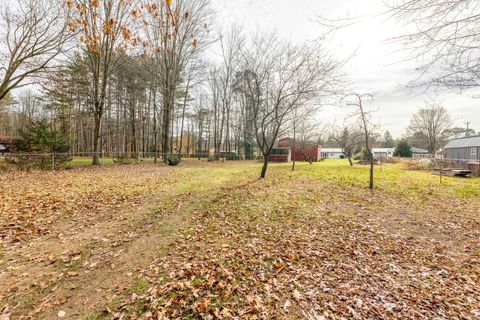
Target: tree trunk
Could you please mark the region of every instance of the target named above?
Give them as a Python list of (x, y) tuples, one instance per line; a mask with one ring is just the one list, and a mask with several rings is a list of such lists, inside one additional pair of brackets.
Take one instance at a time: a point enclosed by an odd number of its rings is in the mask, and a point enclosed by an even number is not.
[(374, 161), (372, 152), (370, 152), (370, 174), (369, 187), (372, 192), (374, 188)]
[(94, 117), (94, 131), (93, 152), (92, 165), (100, 165), (100, 158), (101, 142), (100, 135), (101, 119), (101, 115), (97, 113), (96, 113)]
[(153, 93), (153, 121), (154, 141), (154, 149), (153, 147), (154, 155), (154, 162), (156, 165), (157, 161), (157, 148), (158, 144), (157, 137), (157, 112), (156, 95), (156, 91), (154, 88)]
[(162, 139), (162, 156), (163, 162), (167, 163), (168, 156), (168, 152), (170, 148), (170, 126), (171, 118), (170, 114), (171, 110), (171, 106), (170, 101), (166, 100), (164, 106), (163, 115), (161, 141)]
[(190, 156), (190, 130), (188, 130), (187, 137), (187, 141), (186, 150), (187, 158), (191, 157)]
[[(296, 143), (296, 118), (293, 122), (293, 148), (292, 155), (293, 159), (292, 166), (292, 171), (296, 170), (295, 169), (295, 161)], [(294, 112), (294, 117), (296, 117), (296, 115)]]
[(265, 155), (264, 158), (263, 164), (261, 172), (260, 178), (265, 178), (268, 165), (268, 155)]
[(183, 146), (183, 139), (184, 127), (184, 123), (186, 108), (187, 103), (188, 95), (190, 80), (190, 73), (189, 76), (186, 86), (186, 90), (183, 102), (182, 110), (181, 123), (180, 135), (179, 150), (179, 154), (181, 154)]
[(349, 162), (350, 166), (353, 166), (352, 158), (351, 157), (347, 157), (347, 158)]

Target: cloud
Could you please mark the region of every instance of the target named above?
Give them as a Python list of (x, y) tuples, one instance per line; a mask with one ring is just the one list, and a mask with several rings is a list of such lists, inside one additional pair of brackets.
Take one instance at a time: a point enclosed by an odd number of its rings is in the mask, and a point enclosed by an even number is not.
[[(327, 44), (340, 60), (357, 52), (345, 68), (352, 82), (352, 89), (363, 92), (373, 92), (376, 96), (373, 108), (379, 110), (373, 115), (384, 129), (389, 129), (396, 137), (402, 134), (411, 116), (420, 107), (424, 105), (424, 101), (431, 99), (432, 93), (425, 93), (421, 90), (413, 90), (406, 85), (416, 77), (415, 62), (406, 60), (405, 51), (399, 44), (387, 40), (402, 33), (403, 26), (381, 14), (386, 10), (382, 0), (322, 0), (301, 0), (297, 1), (279, 0), (238, 0), (234, 2), (222, 0), (212, 0), (218, 13), (219, 23), (222, 27), (232, 23), (243, 25), (245, 33), (255, 33), (258, 28), (269, 31), (276, 30), (283, 37), (295, 42), (307, 41), (319, 37), (323, 31), (316, 21), (319, 16), (331, 18), (360, 17), (357, 24), (337, 32), (334, 39)], [(471, 125), (480, 129), (479, 101), (466, 95), (443, 92), (436, 97), (449, 111), (459, 126), (468, 119), (475, 123)], [(324, 107), (317, 117), (325, 122), (343, 123), (346, 116), (352, 111), (348, 108)]]

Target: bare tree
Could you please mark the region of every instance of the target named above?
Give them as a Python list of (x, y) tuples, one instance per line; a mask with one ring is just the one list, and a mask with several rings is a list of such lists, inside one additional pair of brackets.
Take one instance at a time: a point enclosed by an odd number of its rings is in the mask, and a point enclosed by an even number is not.
[(451, 127), (453, 128), (448, 129), (446, 133), (449, 139), (457, 138), (473, 135), (477, 132), (475, 130), (471, 128), (459, 127)]
[(183, 88), (183, 97), (181, 105), (181, 119), (179, 144), (178, 151), (180, 155), (183, 149), (184, 131), (186, 117), (188, 116), (188, 112), (187, 108), (190, 101), (193, 99), (190, 95), (193, 89), (201, 84), (204, 80), (204, 73), (205, 69), (199, 59), (193, 58), (189, 63), (186, 74), (185, 78), (186, 78)]
[(72, 31), (78, 32), (86, 57), (83, 62), (88, 71), (90, 89), (89, 94), (91, 109), (94, 116), (93, 165), (100, 165), (101, 139), (101, 124), (105, 111), (108, 82), (122, 54), (129, 45), (135, 45), (138, 40), (137, 36), (132, 35), (131, 26), (132, 12), (135, 12), (136, 1), (94, 0), (72, 0), (66, 3), (75, 11), (70, 24)]
[(353, 101), (347, 103), (357, 108), (357, 112), (355, 113), (359, 118), (362, 127), (364, 138), (365, 150), (369, 158), (370, 165), (369, 176), (369, 188), (372, 192), (374, 188), (374, 160), (373, 153), (371, 147), (372, 131), (369, 119), (371, 114), (367, 111), (364, 106), (364, 99), (373, 99), (373, 96), (370, 94), (365, 94), (353, 93), (348, 96), (353, 97)]
[(419, 134), (426, 139), (427, 150), (433, 155), (442, 144), (447, 140), (450, 134), (449, 130), (451, 129), (452, 121), (447, 111), (444, 107), (434, 103), (431, 103), (422, 108), (415, 114), (411, 118), (409, 126), (407, 130), (410, 135)]
[(292, 45), (279, 40), (275, 35), (255, 37), (249, 46), (251, 49), (243, 53), (242, 89), (253, 115), (253, 123), (257, 144), (263, 156), (263, 166), (259, 177), (264, 178), (267, 170), (269, 156), (276, 142), (278, 136), (282, 135), (288, 127), (284, 124), (289, 123), (294, 110), (313, 101), (323, 95), (330, 94), (337, 83), (336, 79), (338, 64), (328, 56), (324, 54), (321, 48), (302, 45)]
[(42, 107), (39, 94), (28, 88), (24, 88), (18, 95), (18, 99), (19, 129), (22, 130), (28, 125), (34, 121), (36, 117), (41, 111), (41, 107)]
[[(222, 128), (225, 124), (225, 136), (223, 140), (227, 148), (227, 151), (231, 151), (230, 142), (231, 131), (230, 124), (232, 109), (231, 107), (234, 94), (234, 87), (235, 75), (238, 70), (240, 57), (240, 49), (244, 43), (244, 39), (241, 33), (241, 27), (234, 25), (230, 29), (220, 33), (220, 41), (222, 56), (222, 62), (219, 71), (219, 84), (220, 88), (219, 92), (220, 98), (220, 105), (222, 112)], [(220, 139), (216, 148), (219, 152), (222, 142), (222, 134), (220, 134)]]
[(361, 145), (363, 141), (362, 134), (361, 130), (354, 128), (350, 128), (353, 126), (344, 126), (344, 127), (333, 132), (331, 137), (338, 147), (342, 148), (344, 154), (347, 158), (349, 162), (350, 166), (353, 166), (352, 157), (357, 151)]
[(158, 80), (162, 99), (162, 123), (161, 142), (164, 162), (166, 162), (170, 148), (170, 138), (172, 118), (174, 111), (176, 94), (186, 72), (188, 64), (194, 56), (209, 44), (207, 39), (209, 32), (208, 27), (212, 19), (212, 14), (209, 0), (157, 0), (153, 1), (142, 1), (146, 11), (143, 21), (143, 33), (146, 40), (144, 44), (145, 49), (153, 54), (155, 61), (159, 68)]
[[(293, 139), (291, 145), (292, 153), (294, 154), (297, 152), (304, 154), (305, 160), (312, 164), (312, 161), (308, 152), (307, 148), (315, 143), (315, 139), (318, 135), (317, 124), (311, 121), (310, 120), (312, 116), (313, 112), (312, 108), (298, 108), (293, 111), (291, 123), (291, 128), (293, 135)], [(292, 171), (296, 170), (295, 169), (296, 159), (294, 156), (292, 163)]]
[(480, 24), (480, 7), (477, 1), (465, 0), (401, 0), (392, 4), (391, 0), (386, 0), (392, 9), (394, 16), (401, 18), (409, 25), (413, 26), (412, 31), (395, 39), (404, 43), (411, 51), (411, 57), (422, 63), (418, 68), (421, 72), (420, 84), (464, 89), (480, 86), (480, 40), (479, 36)]
[(0, 27), (2, 31), (0, 35), (0, 101), (13, 89), (30, 84), (34, 77), (54, 67), (54, 61), (61, 54), (65, 44), (69, 38), (67, 32), (67, 12), (58, 0), (18, 0), (17, 1), (0, 5)]

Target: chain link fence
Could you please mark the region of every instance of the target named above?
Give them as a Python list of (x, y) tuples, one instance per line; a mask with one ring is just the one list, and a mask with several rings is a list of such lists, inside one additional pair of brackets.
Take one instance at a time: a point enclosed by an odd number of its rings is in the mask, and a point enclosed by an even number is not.
[(262, 158), (257, 156), (247, 157), (231, 152), (210, 153), (206, 152), (184, 153), (139, 152), (77, 152), (73, 153), (6, 153), (0, 156), (0, 161), (8, 165), (16, 167), (21, 170), (41, 169), (44, 170), (57, 170), (71, 167), (92, 165), (92, 160), (94, 155), (98, 153), (100, 165), (113, 164), (129, 164), (147, 162), (163, 162), (163, 158), (175, 157), (183, 159), (196, 159), (200, 160), (213, 161), (217, 160), (222, 161), (257, 160)]

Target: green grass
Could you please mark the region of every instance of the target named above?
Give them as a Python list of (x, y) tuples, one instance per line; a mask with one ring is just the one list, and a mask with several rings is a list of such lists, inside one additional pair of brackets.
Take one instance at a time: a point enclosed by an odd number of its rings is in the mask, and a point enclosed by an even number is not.
[[(374, 173), (374, 179), (375, 189), (383, 192), (399, 194), (405, 196), (427, 196), (431, 194), (457, 196), (465, 198), (478, 197), (480, 194), (480, 179), (476, 178), (467, 178), (443, 177), (440, 183), (440, 176), (434, 175), (428, 171), (412, 171), (407, 169), (403, 162), (392, 164), (384, 164), (380, 166), (375, 166)], [(332, 159), (316, 163), (311, 165), (307, 163), (297, 163), (295, 172), (287, 172), (291, 168), (291, 164), (278, 164), (270, 165), (269, 169), (285, 171), (285, 175), (291, 178), (320, 179), (327, 182), (352, 187), (365, 188), (368, 186), (369, 170), (368, 166), (361, 165), (349, 166), (348, 160), (340, 160)]]
[[(67, 166), (72, 168), (79, 167), (91, 166), (92, 164), (92, 158), (90, 157), (74, 157), (68, 164)], [(115, 164), (115, 158), (101, 158), (100, 160), (100, 164), (104, 166), (113, 165)], [(153, 158), (145, 158), (140, 160), (141, 163), (153, 163)]]
[(142, 278), (140, 278), (130, 287), (129, 291), (130, 293), (141, 294), (147, 291), (150, 285), (148, 281), (146, 279)]

